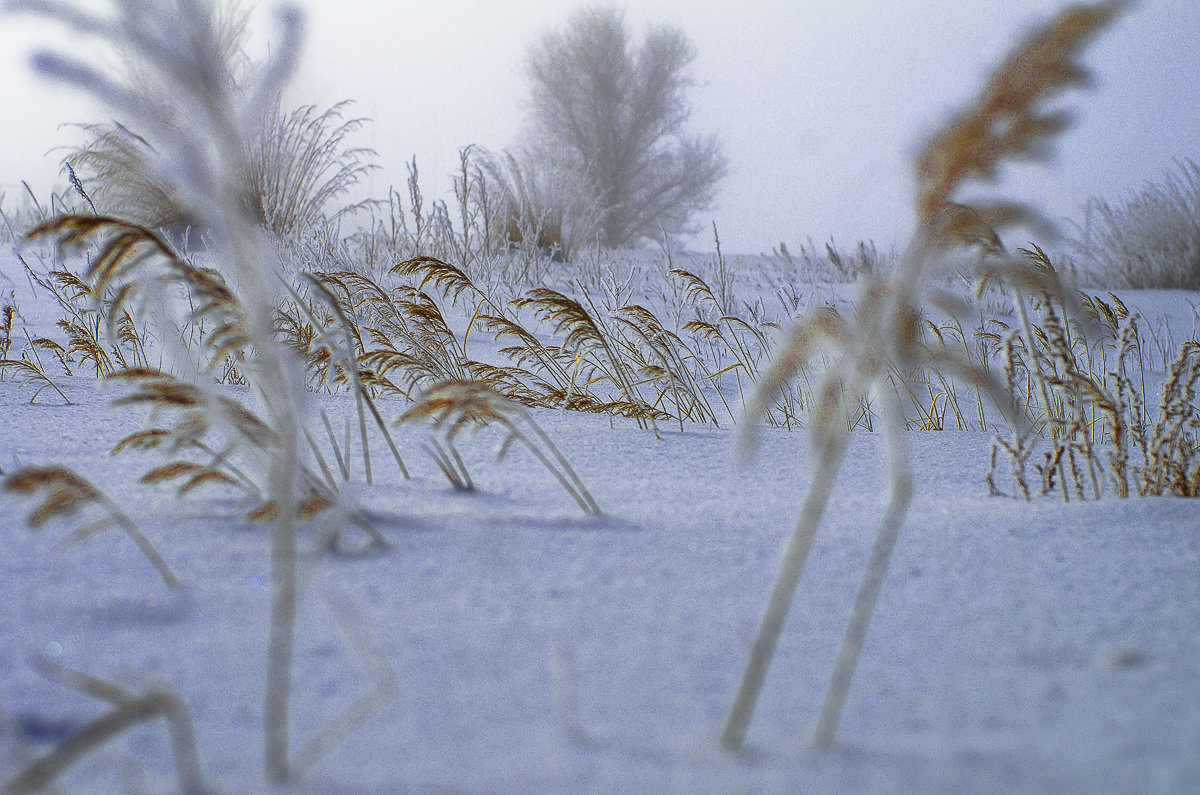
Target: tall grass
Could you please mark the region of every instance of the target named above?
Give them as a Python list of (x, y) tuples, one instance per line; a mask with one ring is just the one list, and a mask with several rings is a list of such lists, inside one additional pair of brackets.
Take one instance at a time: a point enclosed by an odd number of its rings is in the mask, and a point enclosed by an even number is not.
[[(204, 54), (209, 75), (220, 80), (230, 100), (263, 104), (252, 119), (237, 119), (237, 124), (254, 124), (240, 144), (237, 172), (229, 175), (243, 212), (257, 225), (284, 238), (356, 209), (355, 204), (330, 212), (331, 201), (348, 193), (365, 174), (374, 169), (372, 150), (348, 145), (347, 140), (367, 122), (363, 118), (342, 119), (349, 102), (342, 102), (322, 111), (307, 105), (288, 111), (281, 109), (278, 96), (262, 95), (263, 86), (254, 82), (258, 70), (247, 53), (250, 12), (237, 0), (221, 0), (188, 12), (210, 35), (205, 43), (190, 42), (198, 48), (213, 45)], [(93, 210), (151, 228), (203, 226), (205, 212), (193, 206), (179, 169), (164, 165), (163, 150), (171, 148), (170, 138), (187, 137), (192, 119), (176, 99), (174, 80), (191, 80), (185, 73), (169, 77), (117, 47), (118, 59), (124, 64), (112, 83), (149, 108), (156, 108), (157, 119), (151, 123), (130, 114), (112, 123), (79, 124), (85, 140), (65, 158), (73, 179), (76, 169), (96, 202)], [(125, 23), (137, 22), (126, 13)]]
[[(351, 192), (363, 176), (375, 169), (372, 149), (347, 146), (347, 140), (367, 122), (360, 118), (342, 119), (349, 102), (339, 103), (322, 111), (311, 105), (285, 111), (275, 102), (263, 118), (261, 128), (246, 143), (243, 171), (237, 178), (242, 208), (256, 225), (285, 239), (362, 208), (360, 204), (350, 204), (330, 211), (332, 201)], [(148, 139), (121, 123), (81, 125), (87, 140), (67, 157), (67, 163), (84, 175), (84, 182), (96, 199), (98, 211), (151, 228), (182, 228), (202, 226), (200, 216), (188, 207), (174, 171), (163, 169), (156, 147)]]
[(291, 237), (302, 231), (311, 230), (362, 208), (364, 204), (346, 204), (334, 211), (328, 210), (333, 201), (350, 193), (363, 177), (376, 168), (373, 149), (348, 146), (348, 139), (368, 121), (362, 118), (342, 119), (349, 102), (343, 102), (321, 111), (311, 104), (285, 112), (276, 104), (268, 114), (262, 132), (252, 144), (249, 160), (249, 197), (255, 203), (253, 214), (261, 219), (264, 228), (281, 237)]
[(818, 247), (811, 239), (801, 244), (799, 252), (793, 253), (783, 241), (771, 252), (772, 263), (794, 283), (853, 283), (862, 278), (880, 275), (893, 266), (894, 255), (880, 252), (873, 242), (860, 242), (851, 250), (844, 250), (832, 239)]
[(594, 193), (580, 175), (550, 155), (517, 151), (500, 153), (481, 152), (481, 164), (493, 194), (500, 202), (495, 221), (500, 226), (494, 233), (513, 248), (531, 247), (560, 262), (572, 259), (582, 247), (596, 242), (603, 213), (589, 197)]
[[(240, 363), (265, 408), (263, 423), (273, 441), (266, 449), (265, 501), (271, 506), (271, 615), (265, 705), (265, 768), (272, 781), (287, 781), (293, 770), (289, 715), (291, 669), (299, 584), (297, 576), (297, 524), (302, 514), (304, 483), (299, 462), (306, 405), (298, 364), (287, 349), (275, 342), (272, 321), (280, 277), (274, 255), (256, 229), (257, 214), (246, 204), (245, 179), (254, 142), (296, 63), (302, 30), (300, 13), (289, 9), (276, 15), (280, 35), (271, 59), (241, 81), (230, 72), (228, 37), (209, 3), (193, 0), (150, 6), (131, 0), (116, 3), (112, 20), (73, 6), (32, 2), (15, 2), (14, 7), (48, 15), (79, 32), (106, 41), (129, 59), (139, 83), (135, 87), (72, 53), (39, 53), (34, 65), (45, 74), (91, 93), (153, 141), (153, 160), (148, 164), (156, 173), (173, 175), (172, 194), (186, 214), (210, 230), (213, 250), (236, 294), (226, 290), (224, 304), (236, 319), (218, 345), (254, 352)], [(190, 276), (166, 246), (146, 230), (124, 228), (116, 221), (99, 264), (93, 262), (92, 275), (120, 292), (136, 287), (142, 266), (165, 268), (170, 276)], [(84, 242), (90, 232), (68, 223), (62, 231), (70, 243)], [(193, 392), (202, 397), (207, 390), (197, 382)], [(236, 436), (244, 430), (234, 424), (227, 431)], [(225, 415), (214, 411), (212, 421), (221, 423)]]
[(196, 221), (176, 197), (173, 175), (159, 173), (152, 165), (156, 150), (145, 138), (120, 123), (107, 124), (85, 124), (80, 127), (86, 140), (66, 159), (72, 168), (83, 174), (90, 192), (98, 203), (97, 212), (119, 213), (123, 218), (148, 227), (157, 228), (175, 225), (184, 226), (194, 225)]
[(1148, 289), (1154, 288), (1200, 290), (1200, 166), (1189, 159), (1177, 161), (1175, 170), (1165, 175), (1160, 181), (1147, 183), (1142, 189), (1118, 201), (1095, 200), (1088, 203), (1086, 220), (1073, 243), (1073, 249), (1084, 275), (1106, 287)]
[[(735, 274), (720, 251), (706, 266), (675, 261), (668, 243), (648, 288), (608, 259), (584, 257), (596, 223), (594, 208), (574, 204), (580, 188), (528, 169), (519, 158), (463, 149), (453, 208), (424, 199), (413, 160), (406, 192), (361, 208), (375, 214), (367, 227), (342, 236), (330, 208), (370, 167), (371, 152), (348, 145), (361, 120), (343, 120), (344, 105), (283, 113), (276, 100), (296, 57), (300, 20), (285, 14), (274, 61), (232, 69), (228, 35), (199, 0), (156, 7), (120, 0), (116, 26), (74, 8), (30, 1), (18, 4), (107, 39), (133, 57), (142, 91), (68, 55), (42, 55), (40, 69), (108, 100), (131, 126), (86, 128), (94, 138), (73, 160), (92, 177), (98, 204), (91, 213), (39, 208), (31, 234), (87, 261), (77, 273), (60, 262), (37, 283), (59, 299), (61, 341), (39, 336), (14, 354), (14, 309), (0, 315), (0, 374), (14, 373), (69, 400), (38, 357), (121, 381), (128, 389), (115, 403), (156, 408), (156, 425), (125, 436), (113, 452), (155, 450), (167, 458), (142, 478), (185, 494), (217, 483), (241, 492), (248, 517), (271, 525), (272, 603), (264, 710), (266, 770), (276, 783), (291, 780), (392, 692), (395, 684), (364, 629), (357, 643), (373, 670), (370, 693), (297, 752), (289, 732), (291, 658), (299, 594), (297, 528), (341, 502), (336, 474), (310, 429), (324, 427), (341, 480), (351, 479), (351, 440), (337, 441), (329, 418), (309, 412), (305, 390), (346, 391), (355, 397), (365, 479), (374, 480), (368, 427), (381, 431), (403, 477), (410, 475), (379, 399), (392, 395), (410, 403), (397, 422), (430, 426), (425, 449), (456, 489), (476, 487), (457, 448), (464, 428), (489, 423), (532, 453), (585, 513), (599, 514), (599, 506), (528, 408), (572, 410), (625, 417), (656, 434), (666, 424), (744, 422), (741, 442), (750, 445), (755, 421), (811, 430), (818, 463), (759, 627), (721, 742), (730, 750), (742, 746), (767, 669), (854, 429), (884, 432), (891, 456), (888, 500), (850, 616), (813, 736), (816, 745), (830, 745), (914, 487), (906, 459), (904, 430), (998, 429), (988, 485), (1031, 499), (1037, 490), (1070, 498), (1200, 492), (1200, 422), (1194, 404), (1200, 380), (1200, 347), (1186, 342), (1168, 371), (1157, 420), (1147, 405), (1142, 328), (1118, 298), (1069, 294), (1040, 248), (1009, 255), (996, 231), (1008, 225), (1041, 225), (1036, 211), (1026, 203), (960, 201), (965, 184), (990, 177), (1007, 159), (1038, 152), (1067, 122), (1044, 101), (1084, 77), (1074, 60), (1084, 43), (1122, 7), (1115, 1), (1067, 11), (1024, 44), (992, 77), (979, 101), (931, 140), (918, 158), (918, 232), (901, 258), (882, 255), (872, 245), (778, 248), (768, 263), (790, 280), (861, 281), (861, 297), (850, 307), (819, 306), (803, 314), (797, 286), (781, 297), (783, 317), (771, 317), (761, 301), (742, 301)], [(166, 566), (110, 497), (66, 470), (40, 470), (10, 477), (10, 488), (49, 491), (32, 518), (88, 503), (102, 507), (168, 578)], [(945, 286), (966, 260), (1010, 290), (1011, 312), (989, 304), (983, 288), (967, 306)], [(210, 268), (183, 254), (152, 226), (175, 221), (203, 225), (212, 243)], [(134, 695), (114, 700), (118, 728), (94, 732), (95, 744), (147, 712)], [(257, 412), (213, 387), (212, 380), (249, 384), (265, 409)], [(47, 782), (73, 758), (64, 751), (25, 778)], [(374, 545), (387, 543), (360, 515), (341, 507)], [(263, 228), (288, 239), (268, 242)]]
[[(1147, 390), (1145, 344), (1139, 318), (1111, 293), (1108, 300), (1084, 296), (1082, 322), (1071, 319), (1062, 296), (1043, 289), (1034, 307), (1028, 340), (1013, 331), (1005, 335), (1003, 369), (1008, 389), (1027, 417), (1026, 425), (1011, 428), (1008, 438), (997, 436), (987, 481), (992, 494), (998, 494), (997, 461), (1001, 452), (1008, 456), (1014, 494), (1029, 500), (1032, 496), (1031, 479), (1042, 494), (1059, 493), (1064, 501), (1100, 498), (1106, 492), (1118, 497), (1160, 495), (1197, 496), (1200, 450), (1200, 414), (1194, 402), (1200, 375), (1200, 349), (1194, 339), (1182, 343), (1173, 362), (1167, 362), (1156, 413)], [(1024, 252), (1033, 265), (1046, 273), (1054, 272), (1048, 258), (1039, 248)], [(1089, 328), (1103, 338), (1099, 343), (1088, 340)]]
[(1038, 284), (1025, 264), (1005, 255), (996, 227), (1039, 220), (1028, 205), (1006, 202), (964, 204), (957, 197), (966, 182), (993, 177), (1001, 162), (1035, 152), (1066, 125), (1065, 116), (1044, 109), (1047, 98), (1082, 81), (1084, 72), (1075, 60), (1083, 45), (1117, 13), (1120, 4), (1109, 3), (1068, 9), (1023, 44), (993, 73), (976, 105), (956, 117), (927, 143), (916, 161), (918, 231), (894, 273), (868, 282), (856, 318), (848, 319), (822, 311), (800, 320), (793, 328), (762, 383), (749, 413), (752, 417), (764, 411), (767, 395), (825, 346), (838, 352), (834, 365), (825, 371), (818, 387), (812, 429), (818, 464), (795, 528), (789, 540), (721, 740), (727, 749), (740, 749), (792, 599), (846, 452), (847, 431), (836, 415), (843, 389), (858, 395), (881, 392), (890, 456), (888, 501), (848, 621), (813, 736), (814, 744), (827, 747), (833, 740), (860, 651), (912, 493), (912, 477), (906, 462), (898, 395), (888, 384), (893, 367), (916, 370), (937, 367), (999, 395), (1001, 385), (955, 351), (925, 346), (918, 335), (921, 308), (939, 300), (929, 277), (950, 249), (976, 246), (990, 269)]

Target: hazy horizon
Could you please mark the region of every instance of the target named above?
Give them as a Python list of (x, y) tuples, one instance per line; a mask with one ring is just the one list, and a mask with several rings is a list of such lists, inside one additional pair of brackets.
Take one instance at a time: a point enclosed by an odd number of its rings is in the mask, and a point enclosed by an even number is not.
[[(692, 131), (718, 133), (731, 166), (712, 213), (697, 219), (704, 230), (688, 243), (698, 250), (712, 249), (711, 221), (716, 221), (726, 253), (760, 253), (783, 241), (791, 248), (832, 238), (845, 248), (867, 239), (884, 249), (902, 245), (912, 225), (910, 161), (924, 138), (974, 97), (989, 72), (1019, 39), (1067, 3), (1033, 0), (981, 5), (940, 2), (759, 1), (739, 5), (710, 1), (621, 2), (637, 41), (649, 23), (679, 26), (695, 46)], [(521, 68), (528, 47), (549, 29), (562, 27), (577, 5), (545, 0), (451, 0), (402, 9), (382, 0), (343, 0), (336, 4), (307, 0), (308, 36), (302, 66), (290, 92), (291, 103), (326, 106), (343, 99), (355, 100), (350, 113), (375, 119), (353, 142), (376, 149), (382, 169), (371, 177), (370, 195), (384, 196), (390, 184), (405, 192), (406, 162), (416, 156), (426, 200), (448, 196), (459, 149), (470, 144), (499, 151), (518, 142), (526, 87)], [(1173, 169), (1175, 159), (1200, 159), (1200, 83), (1200, 5), (1190, 0), (1139, 3), (1091, 46), (1085, 59), (1095, 74), (1094, 90), (1065, 95), (1062, 105), (1077, 112), (1078, 124), (1055, 145), (1056, 162), (1011, 170), (998, 190), (1005, 196), (1030, 200), (1055, 218), (1080, 218), (1089, 196), (1116, 200)], [(0, 50), (11, 79), (0, 90), (0, 105), (8, 116), (6, 145), (0, 153), (0, 187), (11, 204), (27, 179), (42, 199), (55, 183), (62, 152), (46, 152), (80, 140), (63, 122), (107, 121), (108, 117), (79, 94), (33, 77), (26, 66), (31, 43), (64, 42), (52, 24), (9, 14), (0, 28)], [(254, 38), (268, 44), (273, 35), (266, 1), (255, 15)]]

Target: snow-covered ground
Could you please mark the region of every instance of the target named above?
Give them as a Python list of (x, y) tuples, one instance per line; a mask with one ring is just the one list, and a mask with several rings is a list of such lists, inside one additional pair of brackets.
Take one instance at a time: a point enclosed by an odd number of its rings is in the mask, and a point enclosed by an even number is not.
[[(356, 501), (391, 547), (365, 555), (308, 554), (293, 679), (293, 747), (299, 747), (372, 685), (367, 663), (376, 645), (395, 675), (395, 693), (286, 791), (309, 792), (571, 792), (1026, 791), (1200, 791), (1200, 514), (1194, 501), (1164, 498), (1063, 503), (1052, 496), (1023, 501), (987, 496), (988, 433), (907, 433), (917, 488), (832, 749), (815, 751), (808, 738), (884, 501), (886, 448), (880, 435), (856, 432), (769, 673), (743, 752), (724, 753), (717, 739), (813, 465), (805, 433), (764, 429), (757, 458), (742, 467), (732, 463), (733, 430), (662, 425), (657, 436), (627, 420), (538, 410), (536, 416), (586, 483), (605, 515), (587, 518), (525, 450), (494, 461), (495, 438), (486, 430), (460, 446), (479, 489), (454, 492), (406, 431), (399, 436), (415, 478), (404, 481), (386, 454), (375, 454), (375, 486), (357, 485)], [(138, 691), (159, 683), (179, 694), (191, 712), (205, 779), (221, 793), (271, 791), (263, 773), (263, 710), (269, 603), (268, 534), (218, 490), (176, 498), (169, 486), (137, 486), (136, 477), (155, 461), (108, 452), (141, 418), (109, 407), (112, 385), (78, 377), (62, 380), (72, 405), (8, 379), (0, 383), (0, 468), (57, 462), (72, 467), (118, 499), (186, 583), (169, 590), (127, 537), (114, 529), (58, 552), (54, 546), (91, 515), (30, 530), (23, 521), (32, 502), (0, 494), (0, 782), (104, 711), (105, 706), (43, 677), (34, 665), (39, 656)], [(171, 791), (174, 781), (169, 736), (159, 720), (134, 729), (76, 764), (61, 781), (68, 792)], [(1148, 315), (1171, 312), (1177, 341), (1190, 333), (1189, 295), (1127, 295)], [(13, 258), (0, 256), (23, 314), (41, 319)], [(315, 397), (339, 426), (354, 404), (347, 396)], [(316, 530), (303, 539), (315, 551)]]

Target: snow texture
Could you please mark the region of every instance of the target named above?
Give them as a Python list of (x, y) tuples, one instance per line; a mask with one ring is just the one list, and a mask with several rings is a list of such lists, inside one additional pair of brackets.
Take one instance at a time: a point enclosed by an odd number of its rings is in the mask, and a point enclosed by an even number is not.
[[(806, 434), (766, 429), (755, 460), (735, 467), (730, 429), (662, 427), (657, 436), (626, 420), (539, 410), (536, 415), (606, 512), (587, 518), (527, 452), (515, 448), (498, 464), (488, 430), (460, 445), (479, 490), (456, 493), (403, 433), (415, 479), (405, 482), (385, 453), (375, 455), (375, 486), (359, 486), (355, 499), (392, 548), (360, 556), (311, 552), (306, 562), (293, 681), (293, 746), (305, 741), (371, 684), (332, 604), (345, 596), (396, 673), (398, 693), (287, 790), (305, 792), (849, 792), (1027, 791), (1194, 792), (1200, 787), (1200, 517), (1195, 502), (1166, 498), (1064, 503), (1050, 496), (1026, 502), (987, 495), (988, 433), (908, 433), (917, 488), (832, 749), (815, 751), (807, 741), (885, 498), (885, 445), (880, 435), (856, 432), (741, 753), (725, 754), (716, 741), (812, 467)], [(13, 495), (0, 495), (0, 779), (6, 779), (101, 712), (104, 706), (40, 676), (32, 663), (38, 655), (137, 690), (161, 682), (179, 694), (191, 710), (205, 779), (220, 792), (272, 791), (263, 774), (263, 708), (269, 602), (268, 531), (245, 519), (245, 506), (215, 489), (176, 499), (169, 486), (139, 486), (135, 479), (153, 460), (108, 451), (143, 418), (108, 406), (112, 387), (79, 376), (61, 381), (73, 404), (7, 379), (0, 383), (0, 467), (55, 463), (71, 466), (119, 501), (186, 583), (168, 590), (127, 537), (113, 529), (60, 552), (54, 546), (91, 514), (32, 530), (23, 523), (30, 504)], [(158, 720), (134, 729), (80, 761), (61, 780), (69, 792), (170, 791), (176, 785), (168, 735)], [(18, 264), (4, 255), (5, 286), (32, 324), (40, 317)], [(1162, 306), (1191, 323), (1182, 293), (1126, 294), (1152, 318)], [(348, 396), (315, 397), (339, 426), (355, 410)], [(316, 549), (320, 527), (304, 531), (304, 549)], [(383, 401), (389, 417), (404, 408)]]

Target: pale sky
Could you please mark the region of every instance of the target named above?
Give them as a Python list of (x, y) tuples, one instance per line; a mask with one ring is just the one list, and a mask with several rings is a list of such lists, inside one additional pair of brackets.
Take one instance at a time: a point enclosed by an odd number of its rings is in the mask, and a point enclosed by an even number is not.
[[(976, 95), (988, 73), (1020, 37), (1066, 4), (1051, 0), (625, 0), (623, 7), (636, 38), (650, 22), (681, 26), (695, 47), (692, 130), (720, 134), (731, 167), (712, 212), (702, 222), (716, 221), (726, 253), (760, 253), (783, 241), (794, 249), (810, 238), (819, 243), (833, 236), (844, 248), (871, 239), (882, 249), (902, 246), (912, 226), (911, 159), (925, 137)], [(296, 104), (356, 100), (353, 112), (376, 120), (356, 141), (377, 150), (383, 170), (372, 178), (372, 193), (382, 197), (391, 183), (403, 191), (406, 161), (416, 155), (427, 199), (447, 196), (459, 148), (471, 144), (499, 150), (517, 142), (526, 90), (520, 67), (528, 47), (544, 31), (562, 25), (578, 4), (556, 0), (441, 0), (419, 4), (389, 0), (305, 0), (310, 30), (305, 58), (290, 95)], [(998, 189), (1006, 197), (1031, 200), (1052, 216), (1080, 219), (1089, 196), (1118, 199), (1172, 169), (1174, 159), (1200, 159), (1200, 3), (1195, 0), (1144, 0), (1093, 44), (1086, 61), (1095, 72), (1096, 89), (1067, 96), (1063, 104), (1078, 111), (1078, 125), (1058, 142), (1054, 164), (1017, 167)], [(72, 92), (31, 77), (25, 64), (31, 41), (45, 41), (54, 29), (23, 17), (0, 17), (0, 130), (0, 187), (12, 202), (24, 178), (43, 196), (55, 179), (62, 152), (46, 152), (79, 139), (59, 122), (104, 120), (108, 117)], [(267, 14), (258, 14), (255, 30), (260, 42), (272, 34)], [(713, 248), (710, 230), (689, 242), (699, 251)]]

